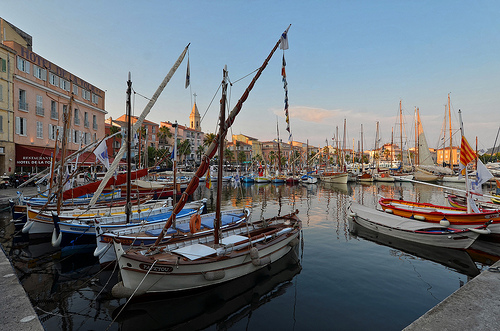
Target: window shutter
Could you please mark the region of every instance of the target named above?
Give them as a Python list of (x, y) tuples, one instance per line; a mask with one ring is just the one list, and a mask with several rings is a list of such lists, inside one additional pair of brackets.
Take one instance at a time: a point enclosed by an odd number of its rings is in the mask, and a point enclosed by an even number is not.
[(26, 61), (25, 60), (26, 66), (26, 73), (28, 73), (29, 75), (30, 71), (30, 63)]
[(15, 119), (15, 132), (16, 134), (20, 134), (20, 119), (21, 118), (17, 117)]
[(42, 71), (42, 80), (46, 81), (47, 79), (47, 71), (48, 70), (44, 69)]
[(6, 60), (2, 58), (1, 61), (1, 70), (4, 72), (6, 72)]

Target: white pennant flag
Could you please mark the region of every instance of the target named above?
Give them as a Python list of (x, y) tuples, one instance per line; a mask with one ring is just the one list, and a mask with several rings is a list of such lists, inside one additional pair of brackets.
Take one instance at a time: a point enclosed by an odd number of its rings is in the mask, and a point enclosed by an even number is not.
[(106, 142), (104, 139), (94, 151), (94, 155), (95, 154), (97, 159), (107, 168), (105, 169), (109, 169), (109, 160)]
[(485, 183), (490, 179), (494, 177), (491, 173), (485, 166), (478, 157), (477, 164), (477, 181), (478, 185), (481, 185)]

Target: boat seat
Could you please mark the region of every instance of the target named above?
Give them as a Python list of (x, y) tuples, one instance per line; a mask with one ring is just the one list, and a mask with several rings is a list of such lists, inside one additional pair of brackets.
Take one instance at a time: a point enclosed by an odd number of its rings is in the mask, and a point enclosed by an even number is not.
[[(145, 231), (145, 234), (150, 236), (154, 236), (156, 237), (160, 235), (162, 229), (151, 229), (153, 230), (149, 230)], [(173, 234), (177, 232), (175, 229), (169, 228), (168, 227), (166, 234)]]
[[(224, 226), (235, 222), (240, 220), (245, 214), (243, 213), (236, 214), (232, 213), (227, 213), (229, 214), (223, 214), (221, 217), (221, 226)], [(206, 228), (213, 229), (213, 222), (214, 220), (215, 219), (212, 218), (208, 219), (202, 220), (201, 225)]]
[[(176, 229), (184, 233), (189, 233), (190, 231), (190, 226), (189, 222), (187, 223), (176, 224)], [(200, 229), (201, 231), (204, 227), (202, 223)]]

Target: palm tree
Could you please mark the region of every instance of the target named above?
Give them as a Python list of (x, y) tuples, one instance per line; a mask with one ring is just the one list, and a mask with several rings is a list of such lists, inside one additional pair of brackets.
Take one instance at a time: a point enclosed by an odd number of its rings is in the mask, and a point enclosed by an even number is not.
[(246, 155), (244, 151), (239, 151), (237, 155), (238, 162), (241, 164), (245, 161), (246, 161)]
[(178, 146), (179, 155), (184, 155), (184, 161), (186, 157), (187, 156), (191, 154), (191, 146), (190, 141), (186, 139), (187, 140), (183, 140)]
[(198, 156), (198, 157), (200, 160), (201, 162), (201, 156), (205, 151), (205, 146), (203, 145), (199, 145), (196, 152)]
[(224, 158), (228, 160), (231, 163), (234, 156), (233, 150), (232, 152), (229, 148), (226, 148), (224, 152)]
[(172, 136), (172, 134), (167, 126), (161, 126), (159, 129), (158, 136), (159, 142), (162, 144), (167, 144), (167, 138), (171, 138)]
[(203, 145), (207, 147), (211, 145), (211, 143), (215, 140), (216, 136), (214, 133), (206, 133), (203, 141)]

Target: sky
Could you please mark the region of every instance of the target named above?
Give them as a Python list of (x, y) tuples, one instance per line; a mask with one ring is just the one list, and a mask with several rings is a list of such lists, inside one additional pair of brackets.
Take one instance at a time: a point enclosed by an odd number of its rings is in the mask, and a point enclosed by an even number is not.
[[(169, 121), (188, 126), (194, 98), (203, 119), (201, 124), (203, 132), (217, 132), (222, 69), (227, 65), (231, 84), (228, 89), (230, 109), (234, 106), (251, 80), (252, 74), (262, 63), (289, 24), (289, 50), (277, 51), (255, 85), (229, 133), (247, 135), (263, 141), (277, 139), (277, 129), (283, 142), (288, 140), (284, 115), (284, 91), (281, 76), (282, 55), (286, 60), (290, 121), (293, 140), (320, 147), (333, 143), (337, 131), (342, 141), (346, 122), (346, 147), (357, 149), (362, 137), (363, 149), (375, 148), (376, 126), (379, 121), (380, 144), (400, 140), (399, 104), (401, 100), (405, 139), (413, 147), (414, 135), (414, 110), (418, 107), (429, 147), (441, 146), (446, 105), (450, 94), (454, 146), (460, 142), (458, 110), (461, 110), (465, 135), (474, 149), (477, 136), (479, 149), (493, 148), (500, 125), (500, 1), (403, 1), (334, 1), (262, 1), (258, 0), (208, 1), (94, 1), (25, 0), (21, 7), (18, 0), (2, 0), (0, 16), (33, 37), (33, 51), (50, 61), (105, 91), (106, 117), (117, 118), (125, 113), (126, 82), (129, 71), (132, 77), (134, 115), (140, 114), (186, 45), (190, 43), (188, 54), (147, 117), (152, 122)], [(187, 58), (190, 63), (191, 86), (185, 89)]]

